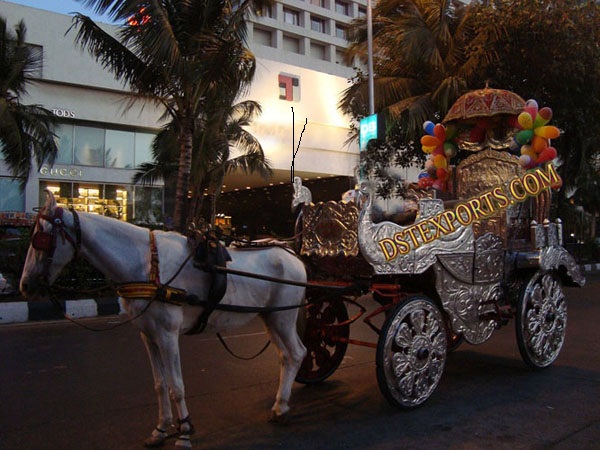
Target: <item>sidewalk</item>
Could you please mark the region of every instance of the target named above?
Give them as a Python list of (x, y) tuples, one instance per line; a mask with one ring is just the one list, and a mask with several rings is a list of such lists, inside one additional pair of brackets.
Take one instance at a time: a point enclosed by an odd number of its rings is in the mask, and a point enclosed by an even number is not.
[[(17, 323), (32, 321), (57, 320), (65, 319), (60, 311), (57, 310), (56, 306), (49, 301), (16, 301), (0, 302), (0, 324)], [(93, 299), (61, 300), (60, 302), (66, 314), (73, 319), (92, 317), (122, 314), (124, 310), (118, 298), (114, 297), (103, 297), (105, 298)], [(581, 265), (582, 272), (585, 274), (600, 272), (600, 263)]]

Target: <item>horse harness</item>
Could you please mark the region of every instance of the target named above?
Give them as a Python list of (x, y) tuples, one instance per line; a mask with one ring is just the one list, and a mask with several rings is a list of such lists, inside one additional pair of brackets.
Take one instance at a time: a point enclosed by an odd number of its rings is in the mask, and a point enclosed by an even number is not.
[[(67, 241), (74, 247), (76, 257), (80, 253), (82, 240), (80, 223), (79, 218), (74, 208), (69, 208), (73, 216), (74, 224), (75, 238), (70, 234), (65, 227), (63, 219), (63, 209), (59, 207), (55, 209), (53, 217), (44, 213), (44, 208), (38, 212), (34, 226), (34, 231), (30, 241), (33, 248), (46, 254), (41, 280), (49, 286), (49, 272), (57, 245), (59, 235), (63, 242)], [(51, 232), (43, 231), (41, 220), (47, 221), (51, 226)]]

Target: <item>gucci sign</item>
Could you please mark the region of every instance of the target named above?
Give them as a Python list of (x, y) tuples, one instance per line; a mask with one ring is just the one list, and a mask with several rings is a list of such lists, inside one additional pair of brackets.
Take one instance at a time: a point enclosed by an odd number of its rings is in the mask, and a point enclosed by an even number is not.
[(42, 166), (38, 172), (42, 175), (48, 175), (53, 176), (75, 178), (73, 177), (82, 178), (83, 174), (81, 169), (73, 168), (56, 168), (52, 167)]

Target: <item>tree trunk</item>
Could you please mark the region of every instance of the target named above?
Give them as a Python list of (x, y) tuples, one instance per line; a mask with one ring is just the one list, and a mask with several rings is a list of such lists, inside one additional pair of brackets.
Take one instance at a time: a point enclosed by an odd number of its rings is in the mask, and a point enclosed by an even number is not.
[(190, 126), (184, 126), (180, 132), (179, 140), (180, 148), (180, 154), (177, 181), (176, 194), (176, 201), (173, 221), (175, 230), (181, 232), (184, 230), (187, 217), (185, 213), (187, 210), (189, 183), (191, 170), (192, 154), (192, 138), (193, 134)]

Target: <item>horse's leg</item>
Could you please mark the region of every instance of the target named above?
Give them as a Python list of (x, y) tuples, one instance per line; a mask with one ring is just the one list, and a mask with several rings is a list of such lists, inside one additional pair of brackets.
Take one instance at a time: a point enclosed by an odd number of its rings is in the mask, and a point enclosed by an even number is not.
[(296, 322), (297, 310), (272, 313), (262, 317), (267, 331), (272, 343), (277, 347), (280, 363), (280, 370), (279, 385), (275, 402), (272, 408), (271, 421), (283, 421), (287, 412), (290, 410), (289, 403), (293, 383), (302, 362), (306, 354), (306, 349), (299, 337), (296, 330)]
[(162, 445), (167, 437), (168, 433), (168, 429), (172, 424), (172, 412), (168, 392), (168, 387), (161, 355), (158, 346), (145, 334), (142, 331), (140, 334), (147, 350), (153, 374), (154, 382), (154, 388), (157, 396), (159, 412), (158, 417), (158, 423), (151, 435), (145, 442), (145, 446), (150, 447), (157, 447)]
[(181, 367), (179, 343), (179, 337), (177, 333), (166, 331), (160, 337), (159, 349), (163, 365), (165, 369), (165, 373), (169, 389), (170, 398), (175, 404), (178, 412), (179, 436), (175, 445), (179, 448), (191, 448), (190, 436), (194, 433), (194, 428), (189, 416), (189, 412), (185, 400), (185, 391)]

